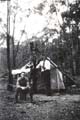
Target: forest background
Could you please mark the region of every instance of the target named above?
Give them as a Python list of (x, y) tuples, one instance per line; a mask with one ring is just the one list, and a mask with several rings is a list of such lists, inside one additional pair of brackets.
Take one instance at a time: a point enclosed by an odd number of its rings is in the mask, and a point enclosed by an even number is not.
[[(11, 0), (9, 3), (9, 11), (10, 35), (9, 33), (10, 41), (10, 51), (11, 69), (15, 69), (21, 67), (30, 61), (31, 57), (31, 43), (33, 43), (33, 49), (35, 49), (35, 55), (37, 60), (39, 60), (40, 56), (43, 54), (46, 56), (50, 57), (55, 63), (67, 72), (68, 72), (73, 75), (79, 75), (80, 73), (80, 23), (80, 18), (79, 14), (80, 10), (80, 1), (76, 0), (38, 0), (40, 1), (34, 0), (23, 0), (25, 1), (19, 0)], [(0, 71), (1, 75), (7, 72), (8, 71), (7, 64), (7, 48), (6, 44), (7, 36), (7, 1), (3, 0), (1, 1), (0, 2)]]

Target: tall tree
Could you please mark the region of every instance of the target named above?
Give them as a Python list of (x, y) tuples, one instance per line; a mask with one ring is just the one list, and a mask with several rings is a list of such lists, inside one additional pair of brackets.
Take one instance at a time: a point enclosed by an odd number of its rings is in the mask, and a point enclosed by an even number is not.
[(10, 13), (9, 9), (10, 10), (9, 8), (10, 6), (9, 7), (10, 1), (7, 1), (7, 62), (9, 75), (8, 87), (8, 91), (9, 89), (11, 92), (12, 88), (11, 84), (13, 83), (11, 73), (11, 67), (10, 54), (10, 15), (9, 17)]
[[(72, 64), (73, 72), (74, 73), (78, 73), (79, 75), (80, 71), (79, 67), (80, 61), (79, 55), (80, 47), (79, 38), (79, 34), (80, 28), (79, 30), (80, 18), (79, 14), (80, 10), (80, 2), (76, 0), (74, 1), (76, 2), (71, 3), (70, 4), (68, 0), (68, 9), (69, 7), (68, 11), (63, 13), (62, 15), (64, 19), (64, 28), (66, 32), (64, 33), (67, 33), (68, 31), (70, 38), (67, 39), (69, 40), (71, 44), (70, 48), (71, 46), (71, 52), (72, 50), (71, 54), (72, 58), (71, 57), (72, 61), (71, 63), (74, 63)], [(70, 29), (69, 30), (69, 31), (66, 30)]]

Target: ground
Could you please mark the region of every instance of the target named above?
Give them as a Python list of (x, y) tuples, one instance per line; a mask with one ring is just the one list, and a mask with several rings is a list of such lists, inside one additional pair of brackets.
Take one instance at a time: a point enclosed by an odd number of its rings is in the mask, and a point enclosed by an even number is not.
[(6, 87), (7, 85), (7, 83), (2, 81), (1, 79), (0, 82), (0, 120), (80, 120), (80, 97), (79, 93), (77, 94), (68, 94), (60, 95), (56, 94), (52, 96), (40, 95), (39, 94), (35, 95), (34, 96), (34, 104), (30, 103), (30, 100), (28, 95), (27, 98), (26, 102), (18, 103), (17, 104), (14, 102), (14, 98), (15, 92), (11, 92), (7, 91)]

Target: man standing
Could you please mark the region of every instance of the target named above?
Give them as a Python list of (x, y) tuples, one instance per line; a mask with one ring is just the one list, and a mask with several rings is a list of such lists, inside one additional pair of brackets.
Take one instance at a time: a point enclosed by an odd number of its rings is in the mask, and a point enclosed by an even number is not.
[(26, 76), (25, 78), (25, 73), (23, 71), (21, 74), (21, 77), (18, 78), (16, 86), (16, 92), (15, 99), (17, 103), (18, 101), (19, 94), (21, 97), (21, 94), (24, 98), (22, 99), (26, 100), (26, 95), (29, 91), (31, 102), (33, 101), (32, 91), (31, 88), (31, 84), (33, 83), (30, 83), (28, 78)]
[(44, 57), (46, 56), (43, 56), (41, 61), (40, 62), (37, 66), (37, 68), (41, 68), (41, 76), (44, 81), (46, 84), (46, 93), (47, 95), (51, 95), (51, 89), (50, 76), (50, 62)]

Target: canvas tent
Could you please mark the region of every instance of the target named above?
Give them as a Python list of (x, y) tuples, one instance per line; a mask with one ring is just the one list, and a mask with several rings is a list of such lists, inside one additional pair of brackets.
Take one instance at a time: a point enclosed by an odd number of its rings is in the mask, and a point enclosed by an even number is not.
[[(64, 91), (65, 87), (63, 80), (63, 76), (62, 72), (58, 69), (56, 64), (52, 61), (51, 60), (50, 58), (47, 58), (49, 61), (51, 65), (50, 76), (51, 89), (52, 91), (57, 90), (55, 91), (59, 90), (58, 91), (61, 89), (63, 89)], [(36, 83), (36, 87), (37, 91), (45, 91), (46, 87), (45, 82), (41, 77), (41, 73), (40, 70), (36, 69), (37, 72), (36, 73), (37, 80)], [(12, 74), (15, 75), (20, 74), (22, 72), (30, 73), (30, 64), (27, 64), (20, 69), (12, 70)]]
[(11, 71), (12, 75), (15, 75), (13, 76), (23, 73), (21, 72), (29, 73), (30, 71), (30, 66), (32, 65), (29, 61), (27, 64), (18, 69), (15, 69)]
[[(65, 88), (64, 81), (63, 80), (63, 76), (62, 72), (58, 69), (56, 64), (52, 61), (51, 60), (50, 58), (46, 59), (49, 60), (51, 66), (50, 73), (50, 77), (51, 89), (52, 91), (56, 90), (57, 91), (66, 89)], [(41, 79), (41, 75), (38, 71), (38, 76), (37, 85), (37, 89), (38, 91), (43, 90), (44, 92), (46, 88), (45, 84), (45, 81)]]

